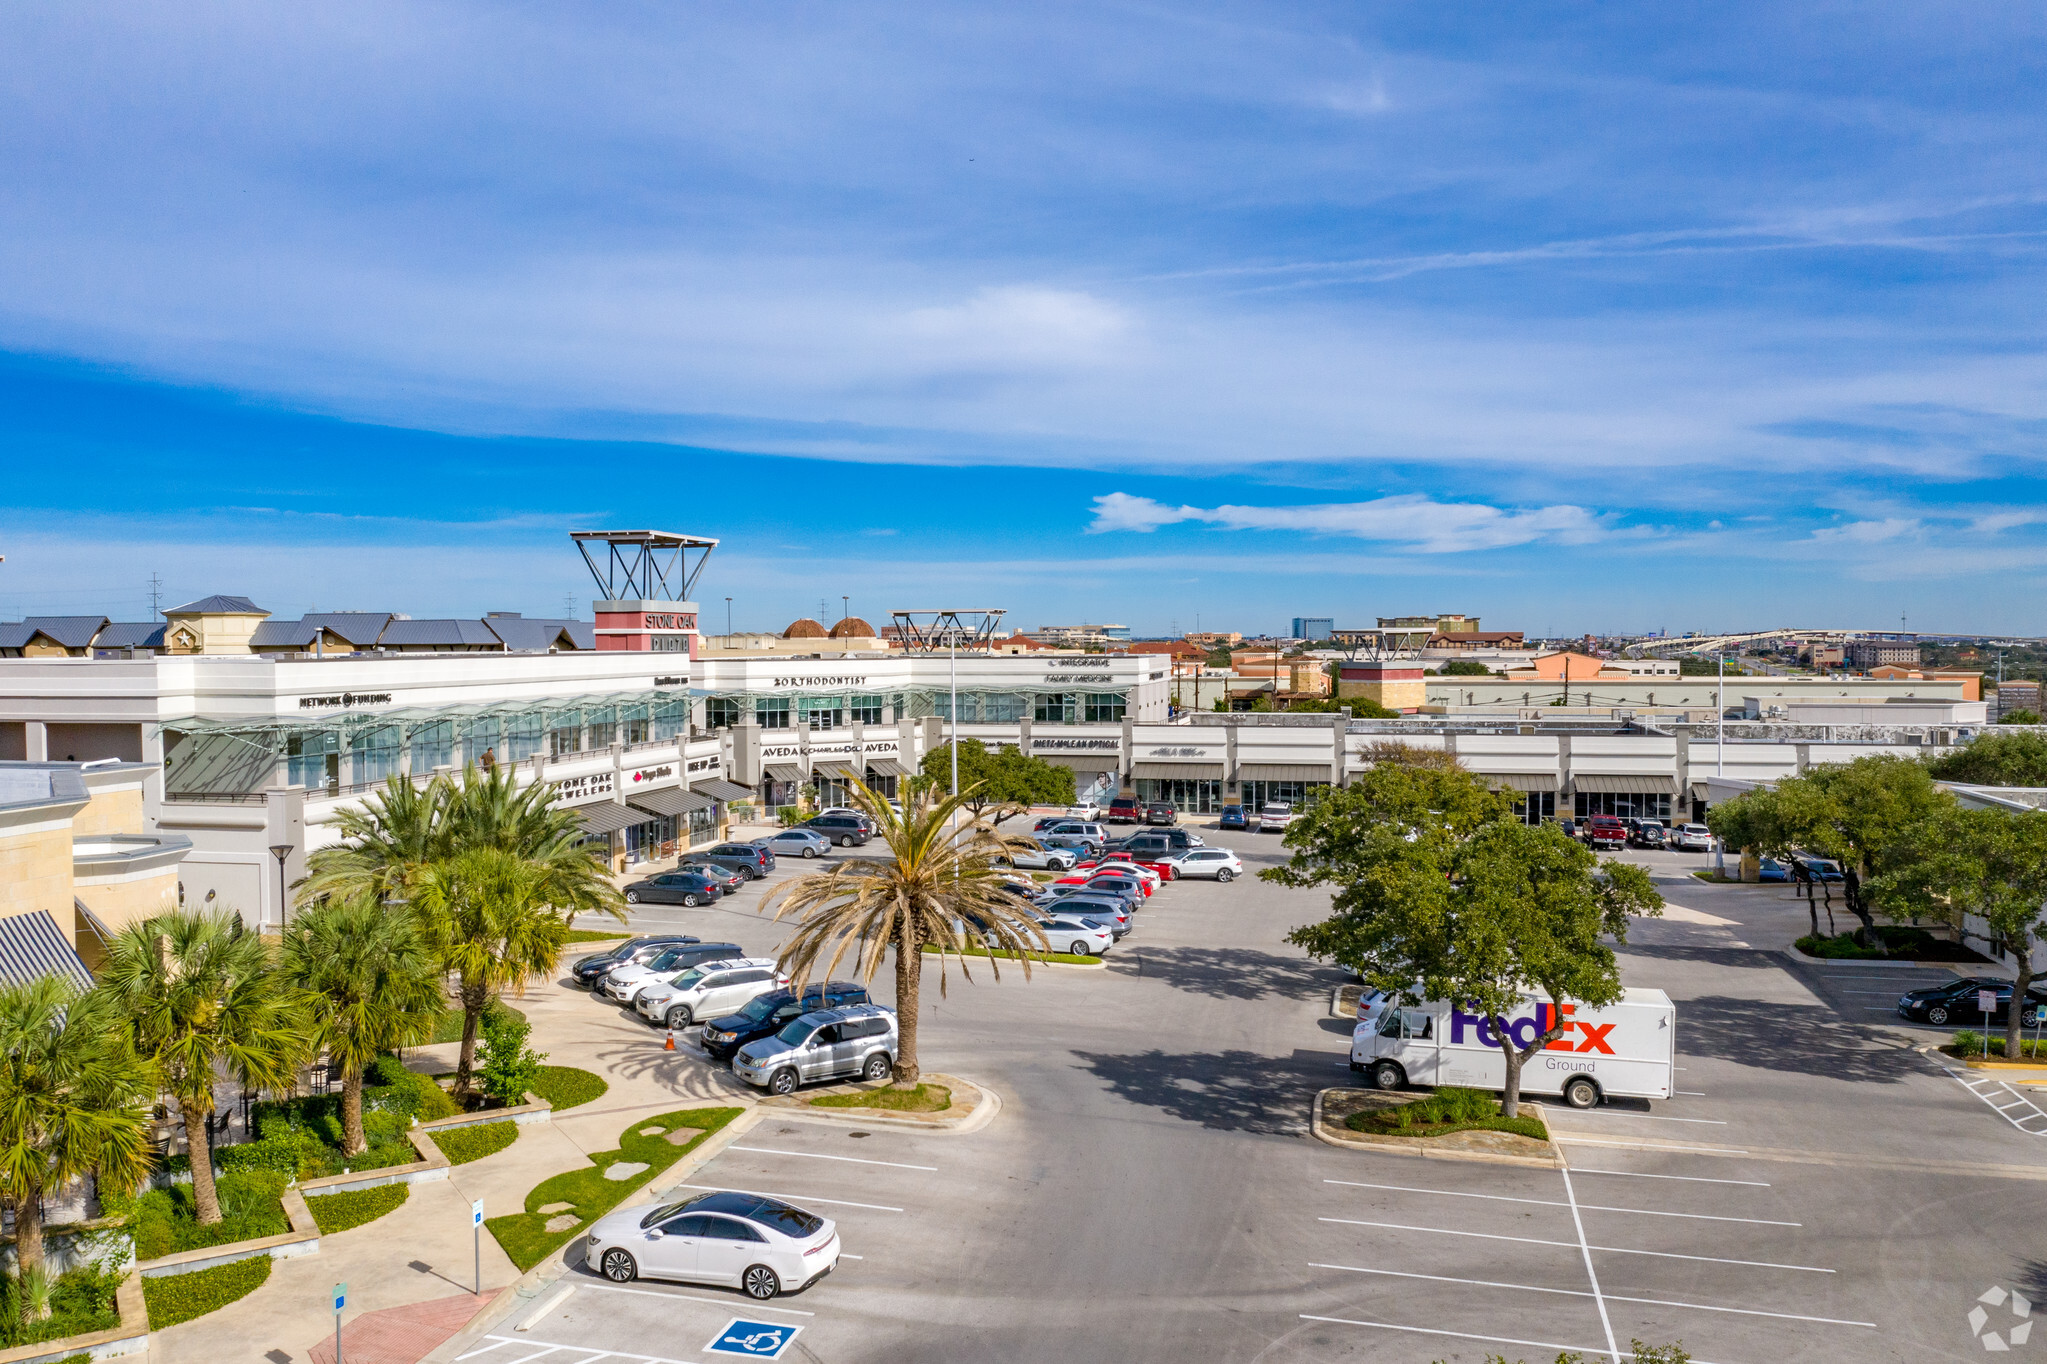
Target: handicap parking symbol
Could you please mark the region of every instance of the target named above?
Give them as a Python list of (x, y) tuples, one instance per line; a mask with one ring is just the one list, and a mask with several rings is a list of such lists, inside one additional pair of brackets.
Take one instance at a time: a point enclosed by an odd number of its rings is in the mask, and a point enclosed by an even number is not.
[(734, 1318), (705, 1348), (706, 1352), (763, 1359), (779, 1359), (802, 1328), (798, 1326), (764, 1323)]

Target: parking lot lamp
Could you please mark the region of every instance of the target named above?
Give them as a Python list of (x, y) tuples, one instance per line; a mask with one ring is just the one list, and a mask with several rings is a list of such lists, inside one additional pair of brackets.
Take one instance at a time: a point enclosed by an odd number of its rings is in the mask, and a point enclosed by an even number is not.
[(949, 740), (952, 751), (952, 794), (958, 794), (957, 715), (957, 650), (961, 635), (971, 630), (971, 643), (988, 644), (992, 639), (1006, 610), (998, 608), (978, 609), (898, 610), (891, 612), (906, 652), (929, 655), (934, 652), (942, 635), (949, 654)]

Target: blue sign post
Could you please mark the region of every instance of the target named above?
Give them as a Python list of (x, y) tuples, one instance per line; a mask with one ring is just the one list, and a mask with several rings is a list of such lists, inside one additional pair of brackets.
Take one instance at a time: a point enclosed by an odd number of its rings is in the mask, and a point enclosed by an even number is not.
[(767, 1323), (734, 1318), (704, 1349), (711, 1353), (771, 1360), (780, 1358), (802, 1329), (800, 1326)]
[(484, 1220), (484, 1200), (478, 1199), (472, 1202), (472, 1219), (473, 1245), (475, 1261), (475, 1294), (480, 1297), (480, 1233)]
[(341, 1324), (341, 1315), (346, 1303), (347, 1295), (347, 1285), (345, 1281), (335, 1285), (332, 1296), (335, 1319), (336, 1345), (336, 1364), (343, 1364)]

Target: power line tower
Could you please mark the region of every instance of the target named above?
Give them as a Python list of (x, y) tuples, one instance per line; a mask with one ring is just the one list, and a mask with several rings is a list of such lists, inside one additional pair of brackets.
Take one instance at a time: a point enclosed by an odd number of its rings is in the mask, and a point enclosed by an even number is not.
[(149, 581), (149, 596), (151, 603), (152, 621), (161, 615), (160, 606), (162, 595), (162, 581), (156, 572), (152, 571)]

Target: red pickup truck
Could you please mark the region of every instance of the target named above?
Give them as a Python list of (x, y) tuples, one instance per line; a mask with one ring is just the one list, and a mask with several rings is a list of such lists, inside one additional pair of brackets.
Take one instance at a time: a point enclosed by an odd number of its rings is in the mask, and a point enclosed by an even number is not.
[(1623, 848), (1627, 842), (1627, 829), (1618, 817), (1607, 815), (1592, 815), (1586, 822), (1585, 840), (1595, 848)]

